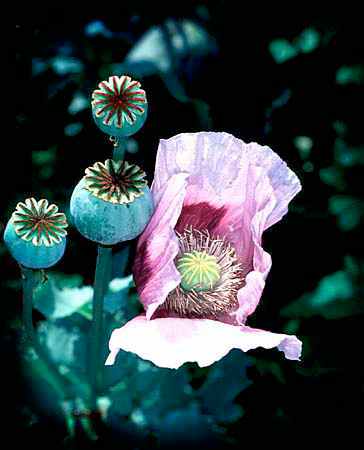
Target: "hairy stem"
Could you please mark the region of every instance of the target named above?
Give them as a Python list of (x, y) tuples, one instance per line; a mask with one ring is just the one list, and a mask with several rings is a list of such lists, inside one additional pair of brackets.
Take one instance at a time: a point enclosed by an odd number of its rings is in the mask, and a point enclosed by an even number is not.
[(94, 285), (93, 306), (93, 313), (91, 329), (91, 355), (90, 378), (92, 393), (92, 407), (95, 408), (97, 397), (100, 392), (102, 384), (102, 371), (103, 363), (101, 355), (103, 336), (103, 311), (104, 297), (107, 291), (110, 274), (112, 258), (112, 248), (101, 245), (98, 245), (98, 252), (96, 266)]
[(55, 385), (58, 392), (62, 393), (63, 397), (67, 397), (71, 395), (70, 387), (68, 381), (61, 375), (51, 359), (50, 358), (47, 351), (40, 343), (33, 325), (32, 315), (33, 307), (33, 292), (36, 286), (39, 275), (39, 271), (21, 267), (23, 294), (23, 310), (22, 315), (25, 337), (34, 349), (38, 357), (40, 358), (47, 368)]

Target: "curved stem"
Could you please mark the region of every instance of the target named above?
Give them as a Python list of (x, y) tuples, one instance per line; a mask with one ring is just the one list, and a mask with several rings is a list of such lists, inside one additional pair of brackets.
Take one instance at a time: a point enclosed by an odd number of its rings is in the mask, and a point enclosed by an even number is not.
[(97, 396), (100, 391), (102, 383), (101, 376), (101, 369), (103, 365), (103, 361), (101, 359), (101, 354), (103, 335), (103, 311), (104, 297), (107, 291), (110, 275), (112, 256), (112, 248), (101, 245), (98, 245), (98, 252), (96, 266), (94, 285), (93, 304), (93, 313), (91, 329), (91, 355), (90, 376), (90, 380), (92, 392), (92, 407), (95, 408), (96, 404)]
[(32, 346), (40, 359), (43, 361), (51, 375), (55, 384), (56, 384), (58, 392), (62, 392), (64, 397), (70, 396), (70, 388), (67, 381), (62, 376), (53, 362), (49, 357), (48, 352), (42, 346), (39, 341), (33, 325), (32, 315), (33, 307), (33, 292), (37, 282), (36, 278), (40, 271), (26, 268), (21, 266), (23, 293), (23, 309), (22, 313), (23, 325), (26, 338)]
[(123, 160), (125, 155), (127, 138), (117, 138), (116, 143), (118, 144), (114, 147), (113, 152), (113, 160), (117, 162)]

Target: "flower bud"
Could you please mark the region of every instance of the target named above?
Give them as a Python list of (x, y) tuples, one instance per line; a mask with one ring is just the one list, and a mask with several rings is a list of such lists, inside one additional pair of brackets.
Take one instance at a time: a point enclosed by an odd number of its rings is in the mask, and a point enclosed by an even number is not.
[(86, 169), (84, 176), (75, 188), (71, 197), (70, 210), (74, 224), (80, 233), (87, 238), (100, 244), (111, 245), (137, 237), (144, 229), (149, 221), (153, 212), (153, 200), (145, 178), (146, 174), (137, 166), (124, 161), (115, 161), (108, 159), (105, 163), (97, 162), (92, 166)]
[(64, 254), (66, 243), (66, 233), (67, 222), (64, 214), (58, 212), (58, 207), (44, 199), (37, 201), (33, 198), (29, 198), (23, 203), (19, 202), (5, 229), (4, 236), (5, 243), (11, 254), (18, 263), (30, 269), (44, 269), (52, 266), (60, 260)]
[(100, 129), (107, 134), (119, 138), (130, 136), (137, 132), (143, 125), (146, 119), (148, 106), (146, 98), (145, 91), (141, 89), (141, 85), (138, 81), (134, 81), (128, 76), (125, 75), (121, 76), (111, 76), (108, 81), (104, 81), (100, 82), (97, 89), (92, 92), (92, 112), (94, 120)]

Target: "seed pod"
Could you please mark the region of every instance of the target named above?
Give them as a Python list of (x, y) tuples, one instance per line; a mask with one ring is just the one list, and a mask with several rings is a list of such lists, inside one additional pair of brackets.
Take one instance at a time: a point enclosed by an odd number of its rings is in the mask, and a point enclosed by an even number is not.
[(82, 235), (91, 240), (104, 245), (111, 245), (137, 237), (145, 228), (153, 212), (153, 204), (152, 197), (145, 178), (145, 173), (137, 166), (124, 161), (115, 162), (109, 158), (105, 163), (98, 162), (86, 169), (84, 176), (75, 188), (71, 197), (70, 210), (74, 225)]
[(44, 269), (52, 266), (60, 260), (64, 253), (66, 245), (66, 233), (67, 222), (64, 214), (58, 212), (58, 207), (44, 199), (37, 201), (33, 198), (29, 198), (22, 202), (18, 203), (5, 229), (4, 236), (5, 243), (11, 254), (18, 263), (28, 268), (35, 269)]
[(119, 138), (130, 136), (137, 132), (143, 125), (146, 119), (148, 106), (146, 98), (145, 91), (141, 89), (141, 84), (137, 81), (132, 80), (129, 76), (124, 75), (122, 76), (111, 76), (108, 81), (104, 81), (100, 82), (97, 89), (92, 92), (92, 112), (94, 120), (100, 129), (107, 134)]

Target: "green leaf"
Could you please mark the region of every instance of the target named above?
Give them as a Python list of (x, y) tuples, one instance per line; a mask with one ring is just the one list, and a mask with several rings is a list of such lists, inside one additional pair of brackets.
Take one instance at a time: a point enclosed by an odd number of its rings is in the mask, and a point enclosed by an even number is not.
[(86, 337), (81, 332), (79, 328), (74, 326), (66, 328), (60, 321), (55, 322), (49, 321), (44, 321), (39, 325), (38, 330), (39, 339), (42, 344), (48, 351), (53, 361), (54, 362), (59, 365), (64, 365), (72, 367), (77, 367), (82, 370), (83, 370), (86, 364)]
[[(251, 364), (251, 359), (242, 352), (238, 351), (231, 351), (226, 357), (213, 365), (209, 371), (207, 378), (201, 387), (198, 392), (204, 407), (209, 414), (213, 415), (218, 422), (228, 422), (237, 420), (238, 409), (235, 408), (234, 402), (238, 394), (247, 388), (251, 383), (247, 376), (246, 370)], [(243, 414), (243, 410), (239, 409), (240, 413)]]
[(301, 34), (294, 39), (293, 44), (286, 39), (281, 38), (273, 40), (269, 45), (269, 49), (276, 63), (279, 64), (283, 63), (295, 57), (301, 53), (309, 53), (315, 50), (318, 46), (320, 42), (320, 33), (316, 30), (312, 28), (308, 28), (303, 30)]
[(337, 319), (348, 316), (364, 313), (364, 300), (361, 295), (358, 287), (360, 284), (359, 277), (352, 273), (347, 269), (335, 272), (322, 278), (315, 290), (302, 296), (281, 310), (281, 316), (298, 318), (303, 317), (311, 317), (318, 314), (326, 319)]
[[(54, 273), (50, 273), (46, 282), (38, 286), (34, 293), (34, 306), (48, 318), (53, 320), (67, 317), (77, 312), (89, 320), (92, 318), (92, 306), (93, 288), (90, 286), (82, 286), (82, 278), (78, 275), (67, 275)], [(108, 291), (105, 297), (104, 308), (106, 312), (113, 313), (123, 308), (124, 303), (130, 289), (133, 285), (133, 277), (130, 275), (123, 278), (115, 278), (110, 282)]]
[(130, 289), (134, 284), (132, 274), (123, 278), (115, 278), (110, 281), (108, 293), (106, 294), (104, 302), (104, 307), (105, 311), (112, 313), (112, 314), (121, 309), (122, 309)]
[(355, 197), (343, 195), (337, 195), (329, 198), (329, 206), (328, 208), (330, 213), (336, 216), (338, 225), (341, 230), (345, 231), (350, 231), (357, 227), (360, 223), (364, 215), (364, 202), (360, 199)]
[(208, 54), (216, 49), (216, 43), (213, 37), (209, 35), (205, 29), (197, 23), (187, 19), (177, 21), (171, 20), (167, 20), (163, 26), (154, 26), (145, 32), (128, 53), (123, 64), (114, 64), (111, 71), (123, 73), (127, 72), (132, 74), (137, 77), (148, 76), (158, 74), (165, 75), (170, 73), (175, 69), (174, 65), (186, 57), (197, 56), (203, 56)]
[(89, 107), (89, 101), (85, 95), (80, 92), (76, 92), (73, 97), (71, 102), (69, 105), (68, 110), (69, 114), (74, 115), (85, 109)]
[(277, 64), (283, 63), (297, 56), (298, 52), (294, 46), (286, 39), (277, 39), (272, 41), (269, 45), (269, 50), (273, 58)]
[(92, 300), (93, 290), (91, 286), (85, 286), (79, 287), (82, 283), (82, 278), (77, 275), (69, 275), (50, 273), (46, 282), (38, 287), (34, 293), (34, 306), (49, 319), (56, 319), (69, 316), (76, 312)]
[(57, 56), (50, 59), (49, 62), (52, 68), (56, 74), (62, 76), (72, 74), (78, 74), (82, 72), (84, 68), (82, 61), (76, 58), (62, 55), (63, 56)]
[(364, 81), (364, 68), (358, 64), (353, 66), (343, 66), (338, 69), (336, 73), (336, 82), (341, 85), (354, 84), (361, 85)]
[(351, 167), (357, 165), (364, 165), (364, 147), (362, 146), (356, 147), (352, 147), (347, 144), (343, 139), (337, 137), (334, 147), (334, 151), (335, 159), (337, 163), (344, 167)]
[(32, 154), (32, 160), (33, 164), (37, 166), (41, 166), (55, 163), (56, 157), (56, 147), (52, 147), (47, 150), (33, 151)]
[(187, 448), (192, 445), (193, 447), (197, 444), (206, 446), (206, 442), (210, 444), (215, 440), (212, 448), (220, 448), (216, 444), (220, 430), (209, 416), (204, 414), (199, 410), (199, 406), (195, 404), (196, 405), (184, 406), (178, 410), (170, 411), (160, 423), (160, 440), (162, 448), (173, 448), (178, 441), (179, 447), (182, 443)]
[(57, 408), (57, 401), (63, 398), (65, 394), (62, 386), (58, 383), (57, 379), (54, 375), (48, 368), (47, 364), (40, 358), (31, 347), (22, 355), (23, 370), (26, 381), (32, 388), (33, 393), (40, 399), (42, 404), (50, 411)]
[(304, 30), (303, 30), (301, 34), (296, 38), (294, 43), (297, 49), (301, 51), (303, 53), (309, 53), (315, 50), (318, 46), (320, 42), (320, 33), (316, 30), (312, 28), (308, 28)]
[(307, 136), (298, 136), (294, 138), (294, 144), (298, 150), (302, 159), (307, 159), (310, 155), (313, 144), (313, 142), (311, 138)]
[(319, 175), (322, 182), (330, 186), (334, 187), (340, 191), (343, 191), (346, 187), (346, 183), (344, 177), (343, 171), (337, 167), (333, 166), (328, 166), (330, 167), (323, 168), (319, 171)]
[(133, 401), (133, 392), (127, 384), (126, 380), (123, 380), (117, 384), (117, 385), (110, 389), (109, 398), (111, 402), (111, 411), (115, 411), (119, 415), (126, 416), (130, 415), (133, 410), (134, 406)]
[(76, 123), (71, 123), (65, 126), (64, 131), (65, 135), (68, 136), (72, 137), (75, 136), (81, 132), (83, 128), (83, 124), (80, 122), (74, 122)]

